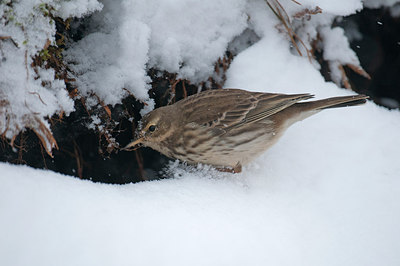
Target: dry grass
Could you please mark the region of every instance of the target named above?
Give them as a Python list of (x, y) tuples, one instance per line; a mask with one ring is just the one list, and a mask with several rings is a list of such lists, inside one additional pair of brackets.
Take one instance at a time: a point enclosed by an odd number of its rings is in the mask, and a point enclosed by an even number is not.
[(32, 123), (29, 127), (33, 130), (41, 142), (42, 145), (45, 150), (50, 157), (53, 157), (52, 150), (54, 149), (58, 149), (58, 146), (56, 141), (51, 131), (50, 130), (40, 118), (36, 117), (34, 117)]
[[(29, 128), (33, 130), (37, 136), (46, 152), (49, 156), (53, 157), (52, 152), (54, 148), (58, 149), (58, 145), (49, 128), (43, 118), (38, 117), (37, 115), (33, 113), (26, 115), (22, 118), (22, 124), (17, 123), (13, 120), (17, 119), (16, 115), (12, 113), (12, 109), (10, 103), (7, 99), (2, 99), (0, 102), (0, 115), (5, 117), (6, 124), (3, 128), (3, 132), (0, 132), (0, 137), (5, 141), (7, 140), (7, 136), (9, 136), (10, 131), (12, 135), (10, 138), (9, 145), (14, 148), (18, 148), (20, 152), (24, 151), (24, 142), (20, 141), (19, 147), (15, 146), (15, 140), (20, 133), (22, 141), (22, 135), (21, 131), (25, 128)], [(11, 129), (9, 125), (13, 125)]]
[[(310, 62), (313, 56), (310, 47), (309, 49), (296, 33), (293, 28), (291, 20), (284, 8), (278, 0), (265, 0), (267, 4), (272, 11), (279, 20), (284, 27), (287, 34), (291, 41), (293, 46), (301, 57), (303, 55), (297, 43), (299, 42), (302, 46), (306, 52)], [(305, 9), (302, 11), (295, 14), (294, 17), (298, 18), (302, 18), (308, 16), (314, 15), (322, 12), (322, 9), (317, 6), (314, 10)], [(298, 2), (293, 0), (291, 1), (298, 5), (302, 5)]]
[[(298, 44), (300, 44), (304, 49), (310, 62), (315, 58), (315, 50), (317, 50), (317, 44), (322, 41), (318, 33), (316, 40), (310, 41), (312, 47), (308, 48), (307, 46), (296, 33), (292, 24), (291, 19), (279, 1), (280, 0), (265, 0), (267, 4), (272, 11), (279, 20), (290, 40), (293, 46), (296, 50), (299, 55), (304, 56)], [(311, 19), (311, 16), (322, 13), (322, 9), (317, 6), (313, 9), (308, 9), (306, 8), (300, 11), (293, 15), (293, 18), (302, 20), (306, 21)], [(343, 85), (346, 89), (352, 89), (350, 83), (343, 65), (339, 63), (338, 67), (341, 74), (341, 84), (336, 84), (339, 86)], [(361, 67), (362, 66), (351, 64), (344, 65), (356, 73), (370, 80), (370, 75)], [(302, 5), (299, 2), (292, 0), (292, 2), (298, 5)]]

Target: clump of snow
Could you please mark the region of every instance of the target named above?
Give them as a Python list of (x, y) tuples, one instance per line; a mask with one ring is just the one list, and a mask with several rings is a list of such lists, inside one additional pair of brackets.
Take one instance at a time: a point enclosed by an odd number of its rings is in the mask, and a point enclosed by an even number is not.
[(147, 100), (150, 79), (147, 75), (147, 70), (154, 67), (158, 70), (178, 73), (178, 78), (188, 79), (194, 83), (206, 80), (214, 72), (214, 64), (218, 58), (223, 56), (231, 40), (245, 29), (247, 25), (247, 17), (245, 12), (246, 0), (227, 1), (186, 1), (179, 1), (113, 1), (103, 1), (105, 7), (101, 13), (93, 15), (88, 32), (92, 32), (76, 44), (72, 45), (66, 53), (66, 57), (77, 76), (77, 84), (83, 94), (88, 95), (94, 91), (106, 104), (116, 104), (130, 92), (137, 98), (141, 100)]
[(392, 17), (400, 17), (400, 1), (398, 0), (364, 0), (363, 3), (366, 8), (376, 9), (379, 8), (388, 8)]
[(154, 109), (155, 105), (155, 103), (153, 99), (149, 99), (146, 103), (142, 110), (140, 112), (141, 116), (143, 116)]
[[(296, 2), (300, 2), (302, 6), (303, 6), (311, 9), (318, 5), (323, 11), (323, 13), (329, 14), (333, 14), (337, 16), (347, 16), (353, 14), (357, 11), (361, 10), (363, 6), (362, 5), (363, 1), (357, 0), (340, 1), (322, 0), (301, 0), (303, 1), (298, 1)], [(284, 2), (291, 2), (291, 0), (287, 1)]]
[[(69, 97), (65, 89), (64, 80), (55, 79), (54, 69), (45, 69), (32, 65), (34, 56), (39, 55), (40, 51), (47, 49), (49, 45), (55, 45), (55, 23), (50, 16), (50, 12), (55, 12), (59, 8), (67, 7), (71, 9), (62, 11), (62, 17), (81, 16), (89, 12), (100, 9), (102, 5), (94, 1), (79, 0), (73, 1), (31, 0), (33, 1), (2, 1), (0, 5), (0, 123), (0, 134), (11, 139), (26, 127), (31, 128), (39, 135), (51, 137), (48, 123), (45, 118), (61, 112), (67, 114), (74, 110), (73, 102)], [(46, 150), (50, 151), (56, 144), (47, 137), (44, 137)]]
[(342, 74), (338, 67), (341, 65), (346, 65), (348, 64), (356, 66), (360, 66), (360, 62), (355, 52), (351, 48), (348, 40), (343, 29), (338, 27), (330, 28), (332, 27), (320, 27), (319, 31), (322, 41), (323, 57), (329, 64), (331, 72), (331, 78), (336, 84), (340, 84), (342, 79)]
[(394, 6), (400, 2), (399, 0), (363, 0), (363, 3), (365, 7), (369, 8), (373, 8), (388, 7)]
[(103, 8), (103, 5), (96, 0), (57, 0), (55, 1), (54, 2), (54, 6), (56, 11), (55, 15), (65, 20), (71, 17), (81, 18), (84, 16), (100, 10)]

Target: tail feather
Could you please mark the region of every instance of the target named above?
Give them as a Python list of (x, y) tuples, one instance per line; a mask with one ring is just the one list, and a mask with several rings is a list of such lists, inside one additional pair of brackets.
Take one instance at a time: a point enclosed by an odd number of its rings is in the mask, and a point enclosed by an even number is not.
[(369, 96), (361, 95), (353, 95), (355, 96), (350, 96), (334, 97), (326, 99), (297, 103), (274, 115), (277, 122), (284, 121), (284, 123), (282, 123), (283, 127), (287, 127), (296, 122), (304, 119), (317, 113), (322, 110), (330, 108), (337, 108), (342, 107), (359, 105), (365, 103)]
[(348, 96), (334, 97), (326, 99), (300, 103), (296, 103), (297, 107), (299, 107), (303, 110), (314, 110), (316, 111), (324, 109), (344, 107), (353, 106), (364, 104), (369, 97), (365, 95), (354, 95), (352, 96)]

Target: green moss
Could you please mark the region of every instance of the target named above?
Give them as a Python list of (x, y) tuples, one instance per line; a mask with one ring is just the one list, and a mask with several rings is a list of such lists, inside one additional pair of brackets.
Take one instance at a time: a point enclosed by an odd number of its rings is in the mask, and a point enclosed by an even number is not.
[(40, 51), (39, 55), (43, 61), (45, 61), (49, 60), (51, 56), (50, 57), (49, 51), (48, 49), (44, 49)]
[(37, 8), (39, 9), (42, 14), (46, 17), (52, 17), (52, 12), (56, 10), (51, 6), (49, 6), (49, 5), (45, 3), (40, 3), (42, 4), (39, 4)]

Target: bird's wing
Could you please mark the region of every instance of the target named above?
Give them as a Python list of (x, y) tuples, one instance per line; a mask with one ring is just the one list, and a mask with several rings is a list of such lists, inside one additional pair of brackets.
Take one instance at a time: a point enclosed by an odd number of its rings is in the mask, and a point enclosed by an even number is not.
[(219, 90), (213, 90), (207, 91), (188, 97), (180, 102), (180, 107), (185, 113), (185, 119), (187, 123), (195, 124), (209, 128), (220, 129), (226, 131), (230, 129), (238, 127), (248, 123), (256, 122), (266, 118), (302, 100), (312, 98), (311, 94), (303, 94), (291, 95), (267, 93), (252, 92), (236, 89), (223, 89)]

